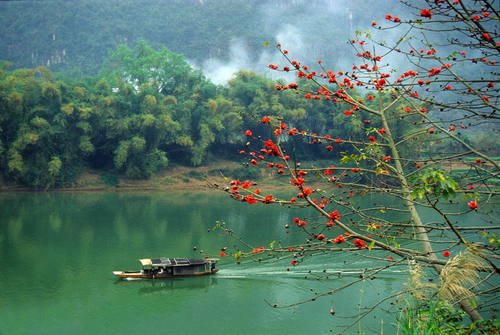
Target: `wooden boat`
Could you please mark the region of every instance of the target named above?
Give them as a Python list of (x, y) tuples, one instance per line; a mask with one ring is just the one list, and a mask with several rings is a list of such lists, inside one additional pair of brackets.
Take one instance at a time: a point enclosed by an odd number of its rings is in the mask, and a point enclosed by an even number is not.
[(215, 267), (217, 260), (208, 258), (204, 259), (172, 258), (148, 258), (139, 260), (142, 266), (141, 270), (137, 271), (113, 271), (113, 275), (122, 279), (130, 280), (139, 279), (156, 279), (177, 277), (196, 276), (213, 274), (219, 271)]

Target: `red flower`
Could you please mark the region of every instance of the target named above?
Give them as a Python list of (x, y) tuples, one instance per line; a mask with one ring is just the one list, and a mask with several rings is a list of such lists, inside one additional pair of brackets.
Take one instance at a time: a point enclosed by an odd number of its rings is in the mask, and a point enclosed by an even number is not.
[(295, 266), (297, 266), (295, 265), (299, 262), (296, 260), (292, 260), (290, 263), (290, 265)]
[(225, 251), (221, 251), (219, 254), (220, 257), (225, 257), (226, 256), (226, 252)]
[(426, 8), (425, 8), (420, 12), (420, 16), (425, 17), (429, 19), (433, 18), (432, 17), (432, 13), (430, 9)]
[(252, 250), (252, 254), (256, 254), (261, 252), (264, 251), (265, 248), (262, 246), (261, 247), (255, 248)]
[(321, 241), (321, 240), (325, 239), (325, 235), (321, 233), (317, 235), (316, 238), (316, 239)]
[(269, 116), (265, 116), (261, 118), (261, 123), (270, 123), (271, 120)]
[(386, 133), (386, 129), (384, 128), (382, 128), (378, 130), (378, 133), (382, 135)]
[(253, 135), (251, 130), (246, 130), (245, 135), (248, 137), (252, 137)]
[(372, 26), (376, 26), (377, 24), (377, 22), (376, 21), (372, 21), (371, 24)]
[(303, 220), (302, 220), (299, 218), (296, 217), (293, 219), (294, 223), (295, 224), (300, 227), (303, 227), (307, 225), (307, 222)]
[(267, 195), (267, 197), (266, 195), (262, 201), (263, 203), (268, 204), (273, 203), (274, 201), (273, 196), (271, 195)]
[(364, 241), (360, 239), (355, 239), (353, 243), (354, 243), (354, 247), (355, 245), (358, 249), (362, 249), (366, 248), (366, 245)]
[(368, 138), (370, 142), (375, 143), (376, 142), (376, 138), (374, 136), (370, 135)]
[(446, 250), (447, 251), (443, 251), (442, 255), (445, 257), (449, 257), (451, 255), (450, 251)]
[(474, 210), (478, 208), (478, 204), (476, 200), (473, 200), (467, 203), (467, 204), (469, 208), (469, 209)]
[(304, 181), (305, 180), (301, 177), (297, 178), (294, 178), (292, 181), (293, 184), (296, 185), (302, 185)]
[(244, 201), (248, 203), (249, 204), (253, 204), (257, 203), (257, 199), (252, 195), (248, 195), (244, 197)]
[(304, 188), (302, 193), (306, 196), (307, 196), (313, 193), (312, 189), (308, 187)]
[(487, 41), (489, 41), (487, 42), (491, 41), (491, 37), (488, 33), (484, 32), (485, 33), (482, 33), (483, 38)]
[(438, 75), (441, 71), (441, 69), (439, 68), (431, 68), (428, 73), (428, 75), (429, 77)]
[(336, 210), (329, 213), (329, 218), (333, 220), (340, 220), (340, 215), (338, 211), (339, 210)]
[(335, 239), (331, 240), (334, 242), (332, 243), (338, 244), (342, 243), (346, 241), (345, 237), (342, 235), (337, 236)]

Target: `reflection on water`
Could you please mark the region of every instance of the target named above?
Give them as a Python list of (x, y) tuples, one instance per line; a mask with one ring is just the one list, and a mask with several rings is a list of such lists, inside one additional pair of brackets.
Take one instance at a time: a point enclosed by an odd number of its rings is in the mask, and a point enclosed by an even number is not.
[(184, 278), (152, 279), (134, 280), (129, 281), (127, 280), (116, 280), (115, 285), (131, 288), (137, 288), (140, 295), (155, 294), (167, 294), (175, 290), (182, 290), (207, 289), (211, 286), (217, 284), (217, 278), (214, 276), (200, 276), (202, 277)]
[[(115, 281), (112, 270), (136, 268), (140, 257), (199, 257), (203, 255), (217, 255), (223, 245), (234, 251), (233, 242), (210, 231), (217, 220), (224, 221), (243, 236), (251, 245), (260, 246), (265, 241), (275, 240), (285, 245), (303, 241), (303, 235), (282, 229), (284, 224), (291, 222), (295, 213), (275, 206), (247, 206), (228, 199), (225, 195), (173, 193), (39, 193), (33, 194), (0, 194), (0, 334), (113, 334), (137, 332), (158, 332), (157, 325), (168, 325), (169, 333), (190, 334), (302, 334), (306, 333), (321, 334), (340, 329), (348, 316), (356, 315), (362, 307), (376, 303), (382, 296), (397, 291), (404, 281), (404, 274), (389, 274), (380, 281), (362, 280), (350, 291), (343, 291), (311, 303), (288, 309), (272, 309), (266, 302), (285, 304), (310, 298), (314, 294), (341, 286), (359, 277), (366, 265), (358, 258), (323, 255), (306, 260), (299, 266), (290, 269), (288, 258), (269, 263), (244, 262), (237, 266), (229, 256), (219, 262), (220, 271), (214, 276), (131, 282)], [(389, 334), (395, 314), (380, 313), (364, 321), (367, 327), (379, 330), (381, 322)], [(328, 312), (332, 305), (337, 305), (335, 319)]]

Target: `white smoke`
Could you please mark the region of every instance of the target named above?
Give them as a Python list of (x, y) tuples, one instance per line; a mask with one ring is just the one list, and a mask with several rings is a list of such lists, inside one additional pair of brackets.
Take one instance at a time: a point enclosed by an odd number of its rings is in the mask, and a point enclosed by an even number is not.
[[(346, 42), (355, 37), (355, 31), (367, 31), (370, 27), (370, 22), (363, 22), (367, 19), (361, 20), (357, 9), (359, 5), (358, 0), (341, 0), (331, 1), (323, 0), (323, 7), (317, 6), (291, 18), (290, 23), (283, 23), (277, 24), (277, 18), (283, 17), (283, 8), (277, 5), (268, 5), (262, 6), (259, 12), (264, 19), (264, 27), (275, 27), (274, 41), (262, 41), (263, 44), (261, 50), (250, 50), (245, 40), (236, 38), (230, 40), (228, 56), (224, 59), (210, 58), (200, 66), (205, 75), (214, 83), (224, 85), (240, 70), (249, 70), (274, 79), (283, 78), (288, 80), (292, 78), (291, 74), (268, 70), (268, 64), (286, 65), (283, 57), (274, 47), (278, 41), (283, 48), (290, 51), (290, 57), (314, 68), (317, 60), (322, 59), (327, 68), (333, 70), (349, 70), (353, 64), (359, 61), (355, 54), (355, 50)], [(383, 39), (388, 42), (401, 36), (396, 35), (392, 36), (392, 31), (384, 31)], [(327, 16), (327, 26), (318, 24), (317, 20), (313, 19), (318, 17), (318, 8), (322, 11), (319, 15), (323, 17), (322, 24)], [(379, 5), (376, 0), (368, 0), (372, 4), (369, 5), (365, 1), (364, 6), (371, 6), (380, 10)], [(385, 60), (395, 67), (400, 66), (397, 59), (390, 59)], [(324, 55), (325, 43), (329, 45), (332, 54)], [(378, 19), (383, 20), (382, 12), (377, 12)], [(264, 42), (268, 42), (269, 46), (265, 47)], [(328, 34), (334, 30), (336, 34)]]
[(241, 70), (255, 70), (252, 65), (250, 54), (243, 40), (235, 39), (230, 42), (229, 56), (229, 60), (227, 61), (215, 58), (211, 58), (204, 62), (201, 67), (205, 75), (215, 84), (224, 85), (234, 76), (234, 74)]
[(305, 55), (307, 51), (307, 46), (302, 35), (297, 27), (287, 24), (282, 27), (276, 34), (275, 41), (269, 41), (269, 46), (264, 46), (264, 42), (257, 60), (252, 57), (252, 52), (248, 49), (248, 45), (243, 39), (232, 39), (229, 48), (229, 59), (225, 60), (217, 58), (211, 58), (205, 61), (201, 66), (201, 68), (207, 78), (209, 78), (214, 84), (225, 85), (238, 71), (245, 70), (249, 70), (275, 79), (288, 77), (285, 73), (268, 70), (268, 64), (284, 64), (283, 56), (275, 48), (275, 43), (278, 42), (285, 46), (290, 46), (293, 50), (294, 54), (301, 56)]

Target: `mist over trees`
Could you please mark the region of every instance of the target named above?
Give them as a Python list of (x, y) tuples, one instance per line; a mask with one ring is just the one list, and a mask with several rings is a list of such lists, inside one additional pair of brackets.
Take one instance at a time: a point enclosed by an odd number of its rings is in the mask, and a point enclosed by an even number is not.
[[(182, 54), (190, 61), (215, 76), (220, 74), (220, 65), (230, 66), (232, 71), (240, 67), (262, 73), (265, 65), (277, 57), (275, 53), (263, 47), (265, 41), (274, 46), (276, 39), (294, 45), (297, 51), (310, 60), (328, 55), (330, 59), (340, 60), (351, 54), (346, 42), (362, 22), (369, 22), (371, 16), (379, 10), (373, 1), (339, 1), (325, 0), (312, 2), (299, 0), (294, 1), (218, 0), (124, 1), (100, 1), (96, 0), (74, 1), (0, 1), (0, 39), (4, 47), (0, 51), (0, 59), (12, 61), (15, 67), (30, 67), (45, 66), (56, 71), (62, 71), (78, 76), (98, 73), (107, 53), (121, 44), (132, 46), (141, 38), (156, 48), (165, 47), (173, 52)], [(389, 8), (399, 5), (395, 1)], [(314, 24), (310, 23), (314, 16)]]

